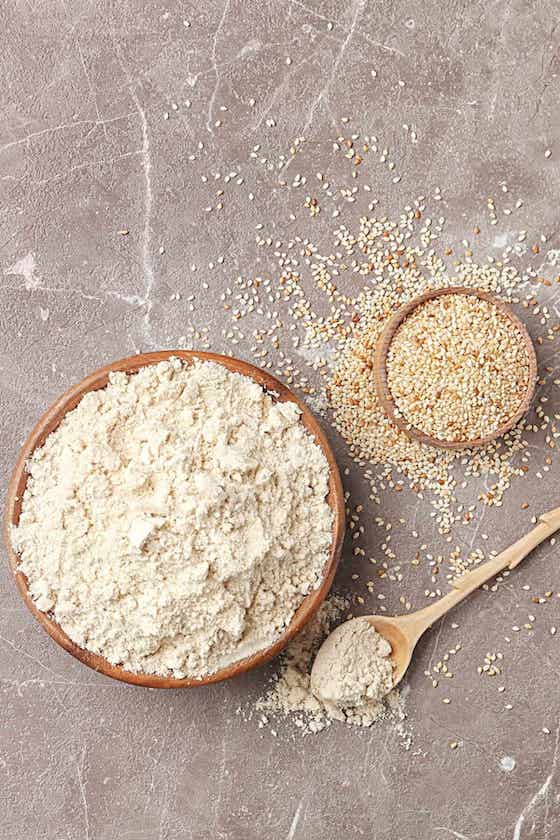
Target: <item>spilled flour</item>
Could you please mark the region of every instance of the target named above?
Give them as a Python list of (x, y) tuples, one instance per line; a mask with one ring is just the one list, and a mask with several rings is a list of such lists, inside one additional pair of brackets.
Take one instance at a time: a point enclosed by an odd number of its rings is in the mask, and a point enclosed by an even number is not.
[[(256, 708), (261, 714), (261, 726), (269, 723), (269, 714), (288, 716), (304, 735), (321, 732), (335, 720), (367, 728), (380, 718), (392, 718), (404, 739), (406, 748), (410, 747), (410, 736), (402, 730), (402, 722), (405, 718), (398, 692), (391, 689), (391, 666), (385, 658), (390, 651), (383, 644), (384, 640), (374, 631), (368, 632), (360, 618), (357, 622), (356, 635), (346, 633), (341, 649), (335, 640), (341, 629), (334, 632), (334, 657), (323, 671), (319, 673), (318, 685), (313, 685), (317, 678), (316, 672), (312, 681), (311, 673), (318, 650), (332, 627), (348, 609), (350, 602), (339, 596), (331, 596), (320, 608), (311, 621), (286, 649), (279, 674), (273, 678), (273, 686), (266, 695), (257, 701)], [(357, 642), (359, 651), (356, 660), (361, 663), (353, 674), (344, 675), (344, 650)], [(365, 645), (372, 643), (378, 655), (373, 657), (373, 661), (383, 660), (383, 664), (372, 673), (371, 668), (364, 666)], [(319, 695), (318, 689), (326, 685), (330, 687), (330, 698), (325, 701)], [(341, 703), (331, 702), (340, 686), (345, 686), (338, 696)], [(351, 703), (361, 700), (354, 706), (345, 704), (347, 700)]]

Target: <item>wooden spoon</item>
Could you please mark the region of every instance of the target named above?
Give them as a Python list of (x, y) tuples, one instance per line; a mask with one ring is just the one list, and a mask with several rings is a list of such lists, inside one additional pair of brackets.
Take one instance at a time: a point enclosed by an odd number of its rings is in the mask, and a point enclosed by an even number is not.
[(444, 615), (476, 589), (505, 569), (513, 569), (538, 545), (560, 528), (560, 507), (540, 516), (535, 528), (491, 560), (466, 573), (453, 582), (453, 589), (436, 602), (425, 608), (411, 614), (392, 617), (377, 615), (366, 616), (374, 629), (391, 643), (394, 666), (393, 685), (397, 685), (402, 679), (410, 663), (416, 644), (425, 631), (439, 618)]
[[(375, 388), (380, 404), (390, 420), (408, 436), (428, 445), (456, 450), (481, 446), (501, 437), (513, 428), (527, 412), (534, 396), (537, 374), (537, 361), (534, 346), (525, 325), (502, 300), (482, 290), (460, 286), (453, 286), (429, 291), (413, 299), (399, 309), (388, 321), (377, 342), (374, 361), (374, 374)], [(398, 410), (388, 385), (387, 358), (391, 342), (401, 324), (415, 309), (428, 301), (447, 295), (460, 295), (475, 296), (491, 303), (512, 321), (512, 326), (518, 330), (526, 346), (529, 366), (529, 374), (526, 392), (516, 412), (503, 424), (490, 434), (471, 440), (455, 441), (438, 439), (409, 424)]]

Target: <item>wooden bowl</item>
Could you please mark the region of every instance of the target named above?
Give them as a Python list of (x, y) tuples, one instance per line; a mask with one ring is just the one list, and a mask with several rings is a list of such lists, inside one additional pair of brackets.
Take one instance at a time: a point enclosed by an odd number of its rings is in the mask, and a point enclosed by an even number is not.
[[(5, 520), (5, 536), (10, 562), (19, 591), (28, 608), (48, 633), (59, 645), (87, 666), (105, 675), (124, 682), (154, 688), (174, 688), (189, 687), (222, 681), (261, 665), (277, 655), (311, 618), (325, 598), (331, 586), (340, 557), (345, 527), (345, 509), (342, 483), (334, 455), (322, 429), (304, 403), (276, 378), (249, 363), (225, 356), (204, 352), (176, 350), (141, 354), (113, 362), (95, 371), (67, 391), (43, 414), (22, 448), (11, 478), (8, 490)], [(332, 541), (320, 586), (305, 597), (283, 634), (269, 647), (202, 678), (178, 678), (130, 672), (110, 663), (101, 656), (83, 649), (76, 645), (51, 617), (38, 609), (29, 594), (26, 576), (18, 570), (18, 556), (11, 543), (11, 526), (18, 523), (28, 475), (25, 465), (32, 454), (58, 426), (65, 414), (75, 408), (85, 393), (107, 386), (110, 371), (136, 373), (141, 368), (167, 359), (175, 355), (187, 362), (197, 359), (216, 362), (231, 371), (247, 376), (269, 391), (276, 392), (278, 401), (290, 401), (296, 403), (302, 411), (302, 422), (321, 448), (329, 464), (329, 490), (327, 501), (334, 514)]]
[[(456, 450), (481, 446), (502, 436), (512, 429), (527, 412), (534, 395), (537, 376), (537, 361), (534, 346), (525, 325), (513, 312), (507, 304), (485, 291), (458, 286), (429, 291), (413, 299), (402, 307), (391, 317), (380, 336), (376, 346), (374, 362), (374, 379), (378, 399), (385, 412), (394, 424), (411, 438), (432, 446)], [(426, 302), (445, 295), (469, 295), (478, 297), (491, 303), (505, 315), (519, 331), (524, 341), (527, 350), (529, 366), (529, 377), (526, 393), (516, 412), (508, 421), (491, 433), (483, 437), (462, 441), (446, 441), (433, 437), (410, 425), (399, 413), (388, 385), (387, 358), (390, 345), (398, 328), (415, 309)]]

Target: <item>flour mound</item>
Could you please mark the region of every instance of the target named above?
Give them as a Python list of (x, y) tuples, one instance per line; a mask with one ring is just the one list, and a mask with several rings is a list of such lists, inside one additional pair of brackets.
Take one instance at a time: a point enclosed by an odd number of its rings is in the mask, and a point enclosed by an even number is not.
[(390, 657), (392, 649), (388, 641), (375, 631), (367, 618), (362, 617), (348, 621), (336, 628), (325, 641), (316, 657), (311, 674), (311, 687), (315, 695), (327, 704), (343, 709), (355, 709), (363, 711), (365, 706), (376, 706), (393, 687), (393, 666)]
[(200, 677), (267, 646), (280, 636), (304, 597), (320, 584), (332, 537), (332, 513), (327, 503), (329, 464), (301, 422), (299, 409), (291, 402), (277, 402), (252, 380), (211, 362), (184, 363), (174, 358), (131, 374), (112, 373), (105, 389), (88, 393), (31, 458), (19, 526), (13, 529), (13, 541), (37, 608), (51, 614), (74, 642), (133, 672)]

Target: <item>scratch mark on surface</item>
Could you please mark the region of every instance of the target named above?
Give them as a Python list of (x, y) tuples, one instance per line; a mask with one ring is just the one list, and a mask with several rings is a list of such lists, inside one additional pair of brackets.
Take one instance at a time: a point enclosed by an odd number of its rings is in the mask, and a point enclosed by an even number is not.
[(208, 104), (206, 127), (210, 134), (213, 134), (212, 119), (214, 105), (220, 83), (220, 76), (216, 57), (217, 41), (223, 27), (230, 5), (230, 0), (225, 0), (221, 17), (213, 37), (211, 53), (211, 63), (215, 76), (215, 85)]
[(69, 128), (90, 125), (92, 126), (92, 130), (99, 125), (105, 126), (111, 123), (130, 118), (132, 116), (134, 116), (134, 111), (129, 113), (123, 114), (111, 118), (100, 120), (94, 120), (88, 119), (59, 124), (59, 125), (33, 132), (21, 138), (9, 142), (0, 147), (0, 153), (13, 147), (24, 144), (28, 144), (34, 138), (53, 133)]
[(79, 764), (76, 758), (76, 767), (81, 796), (83, 807), (85, 834), (86, 840), (89, 840), (90, 836), (89, 827), (89, 817), (87, 801), (82, 773), (86, 750), (85, 745), (82, 751), (81, 761)]
[(141, 151), (143, 164), (145, 185), (144, 204), (144, 224), (142, 240), (142, 256), (145, 284), (144, 300), (146, 307), (146, 316), (149, 320), (149, 315), (152, 306), (151, 295), (154, 286), (155, 278), (151, 250), (151, 220), (153, 201), (153, 196), (151, 176), (152, 166), (148, 126), (146, 114), (135, 91), (131, 88), (131, 95), (138, 111), (141, 120), (142, 138), (142, 147)]
[(531, 812), (535, 806), (539, 802), (545, 797), (549, 788), (552, 778), (552, 772), (547, 778), (533, 797), (523, 810), (516, 823), (514, 831), (513, 840), (520, 840), (522, 831), (526, 818)]
[[(518, 818), (514, 828), (514, 832), (512, 840), (521, 840), (521, 836), (526, 820), (530, 815), (535, 807), (544, 800), (545, 802), (545, 809), (544, 830), (545, 828), (544, 840), (548, 839), (548, 793), (557, 768), (560, 732), (560, 722), (556, 730), (555, 746), (551, 768), (551, 771), (532, 798), (522, 811)], [(535, 827), (533, 822), (531, 834)]]
[(139, 304), (145, 307), (144, 321), (144, 337), (148, 343), (152, 345), (150, 316), (153, 304), (152, 295), (155, 284), (155, 276), (151, 245), (151, 237), (152, 233), (151, 222), (153, 205), (152, 170), (151, 148), (148, 123), (146, 112), (140, 101), (135, 89), (135, 82), (121, 55), (117, 42), (113, 35), (113, 44), (118, 61), (128, 81), (130, 94), (140, 119), (142, 138), (142, 146), (140, 152), (143, 166), (144, 180), (144, 220), (142, 238), (142, 261), (144, 280), (144, 292)]
[(286, 840), (294, 840), (295, 835), (298, 827), (304, 802), (304, 796), (300, 800), (293, 817), (288, 834)]
[(301, 69), (309, 65), (311, 61), (320, 50), (316, 49), (292, 68), (285, 76), (281, 82), (276, 88), (270, 97), (265, 107), (261, 112), (257, 120), (251, 127), (251, 132), (255, 132), (259, 129), (263, 122), (270, 112), (278, 97), (290, 84)]
[(301, 133), (304, 135), (312, 123), (317, 108), (321, 102), (325, 103), (339, 66), (346, 50), (355, 32), (360, 12), (365, 8), (366, 0), (357, 0), (354, 4), (354, 9), (350, 28), (347, 33), (346, 37), (342, 43), (333, 63), (331, 72), (325, 84), (315, 99), (314, 99), (308, 112), (307, 118)]
[[(556, 729), (555, 738), (555, 746), (551, 770), (551, 775), (554, 776), (557, 766), (560, 741), (560, 722), (559, 722)], [(549, 822), (548, 822), (550, 806), (548, 795), (545, 801), (545, 808), (544, 823), (545, 835), (544, 840), (548, 840), (549, 836)]]
[[(336, 27), (342, 29), (345, 34), (348, 32), (340, 23), (337, 19), (327, 17), (307, 6), (298, 0), (288, 0), (289, 4), (300, 8), (309, 14), (318, 19), (331, 24)], [(397, 48), (372, 39), (364, 32), (358, 31), (357, 35), (372, 46), (378, 47), (388, 52), (405, 57), (405, 54)]]
[[(65, 296), (75, 295), (85, 300), (101, 303), (105, 302), (106, 298), (91, 294), (79, 288), (66, 286), (62, 287), (53, 287), (44, 285), (35, 277), (32, 287), (25, 284), (25, 289), (29, 291), (37, 291), (55, 294), (61, 294)], [(107, 290), (106, 296), (113, 296), (132, 306), (142, 305), (142, 300), (136, 296), (132, 295), (126, 295), (113, 290)], [(19, 290), (21, 286), (16, 286), (5, 284), (0, 285), (1, 290)], [(8, 274), (14, 273), (9, 269), (3, 273)]]
[[(22, 696), (20, 689), (24, 689), (30, 686), (36, 686), (41, 689), (50, 686), (58, 686), (66, 688), (70, 687), (87, 688), (112, 688), (119, 689), (118, 685), (113, 686), (108, 682), (83, 682), (61, 679), (57, 680), (53, 680), (42, 678), (32, 678), (21, 681), (14, 679), (0, 677), (0, 685), (5, 685), (13, 687), (18, 691), (18, 695)], [(46, 669), (55, 674), (50, 669)]]
[(298, 0), (287, 0), (292, 5), (300, 8), (309, 14), (325, 22), (334, 24), (336, 22), (330, 18), (325, 16), (313, 9), (307, 6)]
[(467, 836), (461, 833), (447, 827), (439, 826), (438, 828), (437, 826), (433, 829), (436, 831), (443, 831), (447, 832), (458, 840), (471, 840)]
[(84, 74), (87, 82), (91, 97), (93, 98), (94, 105), (97, 117), (97, 122), (103, 124), (105, 139), (107, 139), (107, 132), (105, 124), (103, 122), (98, 106), (96, 93), (93, 86), (87, 67), (80, 44), (78, 43), (77, 47)]
[(379, 48), (402, 57), (406, 57), (404, 52), (395, 47), (371, 39), (365, 35), (363, 36), (368, 44)]
[(80, 163), (47, 178), (35, 180), (27, 181), (27, 184), (34, 186), (42, 186), (59, 179), (64, 178), (76, 171), (99, 165), (113, 164), (123, 159), (141, 154), (143, 150), (136, 150), (123, 153), (113, 158), (103, 159)]
[[(551, 70), (556, 55), (555, 51), (545, 71), (545, 56), (547, 52), (552, 46), (555, 33), (559, 24), (556, 22), (552, 28), (549, 37), (549, 43), (546, 44), (542, 54), (540, 72), (537, 81), (540, 82), (543, 78), (547, 70)], [(534, 119), (539, 115), (544, 97), (546, 92), (555, 79), (555, 74), (552, 74), (552, 76), (548, 81), (544, 81), (539, 95), (536, 100), (532, 118)]]
[(444, 616), (441, 621), (438, 629), (433, 649), (428, 663), (427, 670), (431, 671), (433, 660), (436, 654), (438, 648), (440, 637), (446, 622), (446, 616)]
[(23, 649), (18, 647), (15, 643), (1, 635), (0, 636), (0, 640), (8, 645), (18, 653), (29, 659), (41, 668), (49, 673), (53, 674), (58, 679), (63, 679), (57, 673), (47, 666)]

